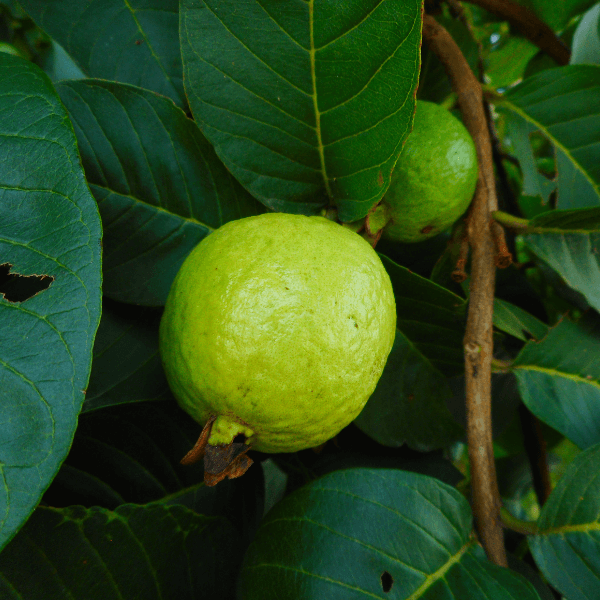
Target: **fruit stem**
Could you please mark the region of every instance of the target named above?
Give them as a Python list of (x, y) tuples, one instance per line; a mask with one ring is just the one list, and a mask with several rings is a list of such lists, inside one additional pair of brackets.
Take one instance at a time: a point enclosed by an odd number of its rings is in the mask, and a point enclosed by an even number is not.
[(517, 217), (505, 212), (499, 211), (494, 211), (491, 215), (495, 221), (506, 227), (513, 229), (526, 230), (529, 226), (529, 220)]

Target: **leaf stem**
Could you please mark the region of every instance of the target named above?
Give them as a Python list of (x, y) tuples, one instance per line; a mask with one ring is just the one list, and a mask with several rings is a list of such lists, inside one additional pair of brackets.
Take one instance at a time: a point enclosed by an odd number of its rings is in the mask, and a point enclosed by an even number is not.
[(493, 219), (506, 227), (513, 229), (527, 229), (529, 226), (529, 220), (514, 216), (508, 213), (500, 211), (493, 211), (492, 214)]
[(508, 529), (526, 535), (533, 535), (537, 533), (538, 529), (536, 522), (526, 521), (518, 519), (511, 514), (506, 508), (502, 507), (500, 511), (503, 526)]

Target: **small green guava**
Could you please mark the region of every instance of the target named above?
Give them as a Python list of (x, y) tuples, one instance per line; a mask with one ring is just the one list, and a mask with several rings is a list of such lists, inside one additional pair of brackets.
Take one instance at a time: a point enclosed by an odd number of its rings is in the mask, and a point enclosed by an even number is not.
[(405, 243), (422, 241), (438, 234), (452, 225), (464, 212), (470, 203), (477, 183), (478, 167), (476, 149), (470, 134), (461, 122), (443, 107), (431, 102), (417, 101), (413, 129), (406, 141), (391, 177), (391, 182), (380, 206), (384, 207), (388, 221), (381, 234), (388, 239)]
[(390, 280), (376, 252), (359, 235), (325, 218), (278, 213), (268, 213), (227, 223), (202, 241), (185, 260), (171, 288), (160, 327), (160, 352), (169, 383), (180, 406), (202, 425), (212, 421), (207, 446), (226, 446), (243, 434), (246, 444), (264, 452), (291, 452), (319, 445), (337, 434), (359, 414), (377, 384), (394, 341), (396, 321), (395, 301)]

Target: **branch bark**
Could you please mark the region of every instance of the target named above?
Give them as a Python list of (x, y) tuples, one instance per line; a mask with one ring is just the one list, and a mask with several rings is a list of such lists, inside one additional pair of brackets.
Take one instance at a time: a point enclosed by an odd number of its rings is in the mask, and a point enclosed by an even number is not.
[(570, 50), (558, 37), (550, 27), (531, 10), (510, 0), (465, 0), (485, 9), (515, 26), (534, 44), (556, 61), (560, 65), (569, 65)]
[(490, 560), (498, 565), (507, 566), (500, 515), (500, 501), (493, 453), (491, 411), (491, 365), (493, 348), (492, 327), (495, 272), (495, 248), (490, 224), (492, 211), (496, 211), (497, 207), (491, 142), (484, 109), (482, 88), (459, 48), (449, 33), (430, 16), (425, 14), (423, 22), (423, 38), (443, 64), (458, 98), (464, 123), (476, 143), (479, 167), (478, 183), (467, 221), (467, 233), (472, 252), (470, 295), (466, 331), (464, 340), (468, 442), (472, 477), (473, 507), (476, 525), (481, 542)]

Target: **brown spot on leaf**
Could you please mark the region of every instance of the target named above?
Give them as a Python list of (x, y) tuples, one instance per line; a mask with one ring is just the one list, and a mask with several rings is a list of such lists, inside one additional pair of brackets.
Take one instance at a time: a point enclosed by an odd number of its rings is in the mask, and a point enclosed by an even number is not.
[(383, 176), (382, 171), (379, 171), (378, 173), (378, 177), (377, 182), (378, 180), (378, 184), (381, 188), (384, 184), (384, 180)]

